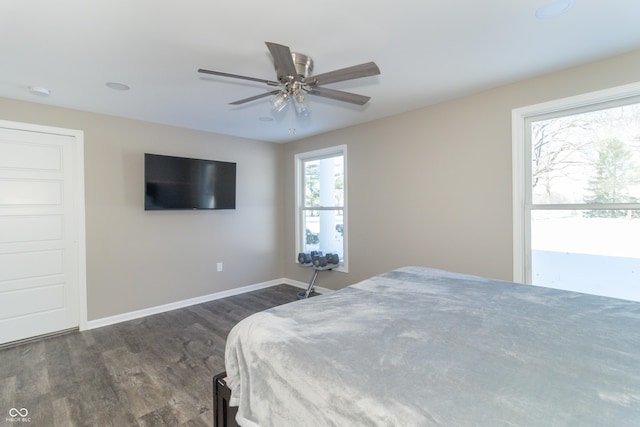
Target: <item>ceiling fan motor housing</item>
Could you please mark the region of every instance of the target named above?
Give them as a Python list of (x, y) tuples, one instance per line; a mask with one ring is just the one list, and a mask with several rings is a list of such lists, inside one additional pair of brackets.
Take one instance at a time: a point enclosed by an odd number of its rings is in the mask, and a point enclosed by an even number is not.
[(303, 78), (310, 76), (313, 70), (313, 60), (308, 56), (303, 54), (292, 52), (291, 55), (294, 62), (295, 68), (298, 75)]

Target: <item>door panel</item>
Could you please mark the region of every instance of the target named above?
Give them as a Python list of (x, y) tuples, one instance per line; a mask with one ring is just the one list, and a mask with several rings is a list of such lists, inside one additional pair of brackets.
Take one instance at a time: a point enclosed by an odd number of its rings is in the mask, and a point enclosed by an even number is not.
[(0, 254), (0, 263), (4, 266), (0, 271), (0, 283), (5, 284), (15, 280), (27, 280), (32, 278), (49, 277), (63, 274), (63, 249), (58, 250), (38, 252), (34, 251)]
[(0, 217), (0, 245), (12, 243), (16, 244), (20, 243), (39, 242), (55, 240), (59, 240), (63, 238), (62, 215), (22, 216), (7, 216)]
[(83, 161), (74, 157), (74, 144), (79, 143), (74, 136), (23, 129), (0, 127), (0, 344), (67, 329), (79, 326), (80, 313), (79, 292), (79, 273), (80, 252), (79, 237), (85, 234), (77, 229), (84, 219), (74, 201), (78, 199), (77, 188), (83, 188), (74, 184), (76, 166), (73, 161)]
[(60, 182), (35, 181), (12, 179), (0, 180), (0, 206), (51, 205), (60, 205), (62, 200), (62, 186)]
[(49, 313), (55, 311), (64, 310), (65, 306), (64, 289), (64, 283), (45, 287), (33, 288), (11, 292), (7, 292), (3, 294), (4, 303), (6, 307), (5, 311), (0, 314), (0, 320), (9, 319), (13, 317), (33, 315)]

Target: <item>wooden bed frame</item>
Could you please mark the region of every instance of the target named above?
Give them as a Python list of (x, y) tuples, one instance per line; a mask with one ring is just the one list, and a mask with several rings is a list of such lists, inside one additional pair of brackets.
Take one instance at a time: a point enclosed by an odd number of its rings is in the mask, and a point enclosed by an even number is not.
[(213, 396), (214, 418), (214, 427), (240, 427), (235, 420), (238, 408), (229, 406), (229, 400), (231, 395), (231, 391), (228, 387), (226, 381), (226, 371), (213, 376)]

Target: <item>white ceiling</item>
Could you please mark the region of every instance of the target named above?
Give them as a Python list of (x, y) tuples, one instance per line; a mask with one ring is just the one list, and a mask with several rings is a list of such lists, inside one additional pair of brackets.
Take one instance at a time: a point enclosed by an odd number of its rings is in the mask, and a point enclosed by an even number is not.
[[(553, 19), (536, 19), (536, 10), (552, 0), (286, 0), (0, 0), (0, 96), (10, 98), (273, 142), (282, 142), (386, 117), (497, 86), (640, 48), (640, 0), (576, 0), (573, 9)], [(271, 80), (277, 80), (265, 41), (283, 44), (312, 57), (316, 74), (374, 60), (381, 69), (381, 75), (326, 86), (373, 97), (364, 107), (312, 96), (312, 116), (294, 120), (295, 135), (289, 134), (293, 114), (272, 112), (268, 97), (237, 107), (227, 103), (274, 89), (259, 83), (199, 74), (198, 67)], [(28, 92), (29, 85), (50, 89), (50, 96), (44, 98)], [(109, 89), (105, 82), (120, 82), (132, 87), (128, 92)]]

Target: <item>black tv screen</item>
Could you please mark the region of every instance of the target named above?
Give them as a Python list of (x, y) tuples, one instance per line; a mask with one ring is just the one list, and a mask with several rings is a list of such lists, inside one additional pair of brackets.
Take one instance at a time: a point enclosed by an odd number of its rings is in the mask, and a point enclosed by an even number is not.
[(212, 209), (235, 209), (236, 191), (236, 163), (210, 160), (177, 157), (145, 153), (145, 210), (189, 210)]

